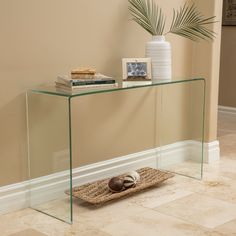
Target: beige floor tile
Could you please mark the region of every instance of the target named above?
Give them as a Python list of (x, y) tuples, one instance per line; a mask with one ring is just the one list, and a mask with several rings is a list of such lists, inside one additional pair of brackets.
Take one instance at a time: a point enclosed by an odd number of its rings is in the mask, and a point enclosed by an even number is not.
[(210, 185), (206, 187), (205, 191), (199, 191), (199, 193), (201, 193), (207, 196), (208, 196), (232, 203), (236, 204), (236, 180), (233, 180), (229, 181), (220, 181), (216, 182), (210, 181), (208, 184)]
[(179, 175), (176, 175), (175, 177), (171, 179), (166, 182), (168, 184), (167, 188), (171, 190), (179, 190), (179, 189), (191, 192), (197, 192), (202, 190), (205, 188), (204, 185), (203, 181), (194, 179)]
[(9, 221), (13, 218), (20, 218), (24, 216), (36, 213), (35, 210), (34, 210), (30, 208), (26, 208), (26, 209), (21, 210), (5, 214), (1, 215), (0, 216), (0, 224), (2, 220), (9, 220)]
[[(234, 190), (231, 186), (236, 182), (236, 174), (235, 161), (233, 161), (228, 159), (226, 160), (220, 160), (220, 162), (217, 162), (209, 165), (205, 165), (204, 172), (204, 174), (202, 182), (202, 186), (204, 186), (204, 188), (198, 189), (197, 192), (203, 194), (211, 196), (217, 198), (225, 200), (230, 199), (230, 195), (231, 196), (231, 200), (234, 198), (235, 194), (231, 194), (235, 192)], [(227, 194), (228, 192), (228, 194), (227, 198), (223, 198), (219, 195), (225, 195)], [(221, 193), (221, 192), (226, 190), (226, 193)]]
[(42, 233), (33, 229), (27, 229), (22, 231), (9, 235), (10, 236), (47, 236), (46, 234), (42, 234)]
[(32, 212), (34, 213), (23, 215), (22, 213), (20, 217), (18, 216), (20, 215), (16, 216), (12, 215), (11, 217), (6, 217), (0, 220), (0, 235), (7, 235), (19, 232), (27, 229), (32, 228), (38, 231), (47, 235), (48, 233), (50, 236), (59, 235), (64, 235), (63, 233), (70, 228), (70, 225), (64, 223), (51, 217), (45, 215), (41, 213), (34, 211)]
[[(133, 204), (133, 196), (116, 201), (110, 203), (102, 206), (95, 206), (74, 198), (73, 201), (73, 220), (77, 223), (90, 226), (88, 227), (101, 227), (108, 222), (117, 221), (123, 219), (124, 215), (128, 216), (134, 213), (141, 212), (147, 210), (141, 206), (136, 205), (138, 204)], [(54, 201), (49, 209), (43, 210), (48, 214), (64, 219), (69, 219), (69, 213), (68, 204), (64, 204), (64, 201), (60, 201), (56, 202)]]
[(221, 155), (228, 158), (229, 153), (232, 157), (234, 156), (235, 158), (236, 150), (236, 133), (231, 133), (233, 134), (229, 134), (219, 137)]
[(8, 235), (12, 233), (18, 232), (29, 228), (29, 226), (24, 223), (21, 219), (27, 217), (29, 214), (30, 216), (37, 213), (34, 210), (30, 209), (26, 209), (19, 211), (10, 213), (3, 215), (0, 216), (0, 235), (3, 236)]
[(112, 236), (106, 232), (102, 231), (101, 229), (97, 228), (87, 225), (85, 225), (81, 226), (82, 223), (78, 222), (75, 222), (69, 229), (64, 232), (63, 236)]
[[(96, 229), (97, 230), (90, 230), (85, 232), (79, 233), (81, 232), (77, 232), (75, 235), (74, 233), (73, 236), (111, 236), (111, 235), (107, 233)], [(68, 236), (72, 236), (72, 235), (68, 235)]]
[(217, 136), (219, 138), (226, 135), (233, 133), (235, 132), (233, 131), (222, 129), (218, 129)]
[(139, 215), (134, 215), (119, 222), (105, 225), (102, 230), (109, 233), (113, 236), (128, 236), (132, 235), (139, 236), (158, 236), (156, 235), (165, 236), (191, 236), (195, 235), (196, 236), (200, 236), (204, 235), (207, 231), (201, 227), (193, 225), (193, 224), (185, 222), (179, 219), (156, 212), (152, 210), (148, 210)]
[(128, 198), (122, 199), (118, 201), (114, 201), (110, 203), (100, 207), (92, 206), (83, 206), (84, 209), (81, 212), (81, 206), (76, 205), (75, 210), (75, 216), (74, 221), (76, 222), (80, 222), (83, 224), (90, 225), (97, 228), (101, 228), (105, 225), (120, 221), (121, 220), (125, 218), (123, 217), (129, 217), (137, 214), (141, 214), (142, 212), (146, 210), (146, 208), (137, 205), (132, 203), (131, 202), (132, 197)]
[(109, 233), (105, 232), (100, 229), (88, 226), (87, 229), (83, 229), (82, 231), (80, 225), (79, 227), (76, 223), (74, 224), (73, 225), (70, 230), (65, 233), (64, 236), (112, 236)]
[(174, 201), (168, 204), (166, 204), (154, 209), (159, 212), (180, 218), (186, 221), (203, 226), (207, 228), (214, 228), (225, 223), (234, 219), (236, 219), (236, 204), (234, 204), (213, 198), (209, 197), (199, 194), (194, 194)]
[(236, 164), (235, 160), (234, 160), (223, 158), (220, 159), (222, 160), (214, 162), (210, 164), (205, 164), (204, 167), (203, 179), (206, 180), (215, 179), (219, 177), (225, 177), (226, 182), (228, 180), (236, 179), (236, 167), (235, 169)]
[[(231, 114), (223, 113), (220, 112), (218, 115), (218, 131), (222, 131), (222, 130), (229, 133), (234, 133), (232, 132), (236, 133), (236, 115)], [(217, 133), (220, 134), (220, 132)]]
[(212, 231), (208, 231), (204, 233), (204, 236), (231, 236), (233, 235), (229, 235), (226, 233), (220, 232), (213, 230)]
[[(40, 205), (35, 208), (36, 209), (42, 211), (42, 212), (55, 217), (63, 220), (70, 223), (71, 217), (70, 200), (68, 199), (60, 199), (58, 200), (50, 201), (46, 203)], [(78, 210), (80, 213), (85, 212), (87, 211), (86, 206), (87, 205), (85, 202), (81, 201), (78, 199), (73, 198), (72, 200), (73, 202), (73, 218), (75, 218), (75, 212)]]
[[(192, 161), (185, 161), (178, 164), (174, 164), (167, 166), (164, 168), (165, 170), (173, 172), (178, 174), (181, 175), (188, 177), (196, 178), (197, 179), (201, 179), (201, 163), (196, 162)], [(198, 154), (201, 155), (201, 153)]]
[(52, 208), (58, 208), (58, 206), (63, 205), (63, 209), (64, 208), (70, 209), (70, 198), (67, 196), (64, 197), (66, 198), (62, 198), (54, 200), (47, 201), (43, 203), (35, 205), (33, 205), (33, 209), (34, 208), (38, 210), (42, 211)]
[(193, 193), (193, 192), (182, 189), (172, 188), (166, 183), (154, 188), (148, 190), (139, 194), (135, 195), (130, 201), (131, 203), (139, 205), (148, 208), (154, 208), (172, 201), (189, 195)]
[(218, 232), (226, 234), (229, 236), (236, 236), (236, 220), (232, 220), (234, 221), (231, 221), (220, 226), (215, 229)]
[(12, 213), (11, 216), (3, 217), (0, 221), (0, 236), (7, 236), (12, 234), (16, 234), (22, 231), (32, 228), (37, 231), (43, 234), (51, 236), (68, 236), (73, 235), (73, 236), (77, 235), (88, 236), (92, 233), (96, 232), (97, 236), (106, 236), (110, 235), (104, 232), (90, 224), (85, 224), (84, 222), (78, 221), (71, 225), (68, 224), (36, 211), (30, 210), (31, 214), (24, 215), (23, 212), (19, 212), (14, 216)]

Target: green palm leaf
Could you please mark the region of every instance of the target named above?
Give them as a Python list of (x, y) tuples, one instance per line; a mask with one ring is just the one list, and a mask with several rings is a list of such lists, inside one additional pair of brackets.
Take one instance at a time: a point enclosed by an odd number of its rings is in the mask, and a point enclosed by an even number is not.
[[(171, 33), (176, 34), (180, 36), (185, 37), (194, 41), (197, 41), (201, 39), (207, 40), (208, 39), (213, 40), (215, 36), (215, 32), (207, 28), (208, 25), (215, 23), (215, 16), (210, 17), (206, 18), (196, 8), (195, 4), (189, 5), (188, 6), (186, 2), (178, 11), (173, 10), (173, 16), (172, 23), (170, 29), (167, 33)], [(127, 0), (130, 4), (129, 9), (133, 18), (133, 20), (137, 23), (148, 32), (152, 35), (162, 35), (165, 27), (165, 19), (162, 11), (156, 4), (154, 0)]]
[(153, 35), (162, 35), (164, 30), (165, 25), (165, 21), (164, 16), (161, 9), (159, 9), (155, 2), (150, 0), (128, 0), (130, 4), (129, 9), (133, 18), (133, 20), (146, 30), (148, 32)]
[(197, 40), (204, 39), (204, 40), (208, 39), (212, 40), (215, 36), (215, 33), (211, 30), (207, 28), (206, 29), (206, 25), (212, 24), (216, 22), (215, 20), (214, 22), (215, 16), (207, 18), (204, 17), (196, 8), (195, 3), (188, 7), (186, 3), (185, 3), (183, 7), (181, 7), (179, 11), (177, 11), (173, 10), (173, 17), (171, 27), (169, 32), (172, 33), (185, 37), (194, 41), (199, 41)]

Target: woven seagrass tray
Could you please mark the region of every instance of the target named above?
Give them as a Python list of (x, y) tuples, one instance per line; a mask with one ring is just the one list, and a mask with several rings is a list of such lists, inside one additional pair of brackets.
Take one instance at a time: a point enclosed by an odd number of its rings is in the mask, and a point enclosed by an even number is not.
[[(109, 191), (108, 186), (108, 182), (110, 178), (83, 185), (78, 187), (74, 187), (72, 190), (72, 195), (73, 197), (81, 199), (92, 204), (102, 204), (115, 199), (118, 199), (127, 195), (129, 195), (140, 191), (158, 184), (174, 176), (173, 174), (155, 169), (147, 167), (137, 170), (137, 171), (140, 175), (140, 180), (136, 186), (137, 187), (130, 188), (118, 193), (113, 193)], [(69, 191), (66, 191), (67, 194), (69, 194)], [(121, 177), (125, 175), (123, 175), (118, 176)]]

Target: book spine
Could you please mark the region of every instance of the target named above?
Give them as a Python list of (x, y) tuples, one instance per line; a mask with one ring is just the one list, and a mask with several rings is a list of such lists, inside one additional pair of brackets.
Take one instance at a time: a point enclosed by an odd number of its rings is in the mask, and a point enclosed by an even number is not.
[(100, 85), (105, 84), (115, 84), (115, 80), (112, 80), (108, 79), (110, 80), (99, 80), (83, 81), (73, 81), (69, 82), (71, 83), (71, 86), (75, 86), (90, 85), (97, 85), (102, 84)]
[(81, 75), (75, 74), (71, 74), (71, 79), (75, 80), (84, 79), (94, 79), (95, 77), (95, 75), (89, 74), (79, 74)]
[(76, 91), (78, 89), (90, 89), (105, 88), (103, 89), (107, 88), (111, 88), (109, 87), (113, 88), (118, 87), (118, 83), (112, 84), (105, 84), (101, 85), (103, 84), (93, 85), (83, 85), (70, 87), (63, 84), (57, 83), (56, 84), (56, 88), (65, 90), (70, 91)]

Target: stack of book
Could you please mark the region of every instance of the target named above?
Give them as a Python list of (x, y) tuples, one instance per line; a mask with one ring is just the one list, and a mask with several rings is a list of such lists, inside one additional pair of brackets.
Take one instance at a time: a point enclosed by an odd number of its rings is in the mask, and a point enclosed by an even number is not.
[(115, 80), (111, 77), (100, 74), (91, 69), (78, 69), (76, 70), (72, 70), (70, 76), (64, 75), (58, 76), (55, 82), (56, 84), (56, 88), (69, 91), (75, 91), (79, 89), (100, 88), (108, 88), (117, 87), (117, 84)]

